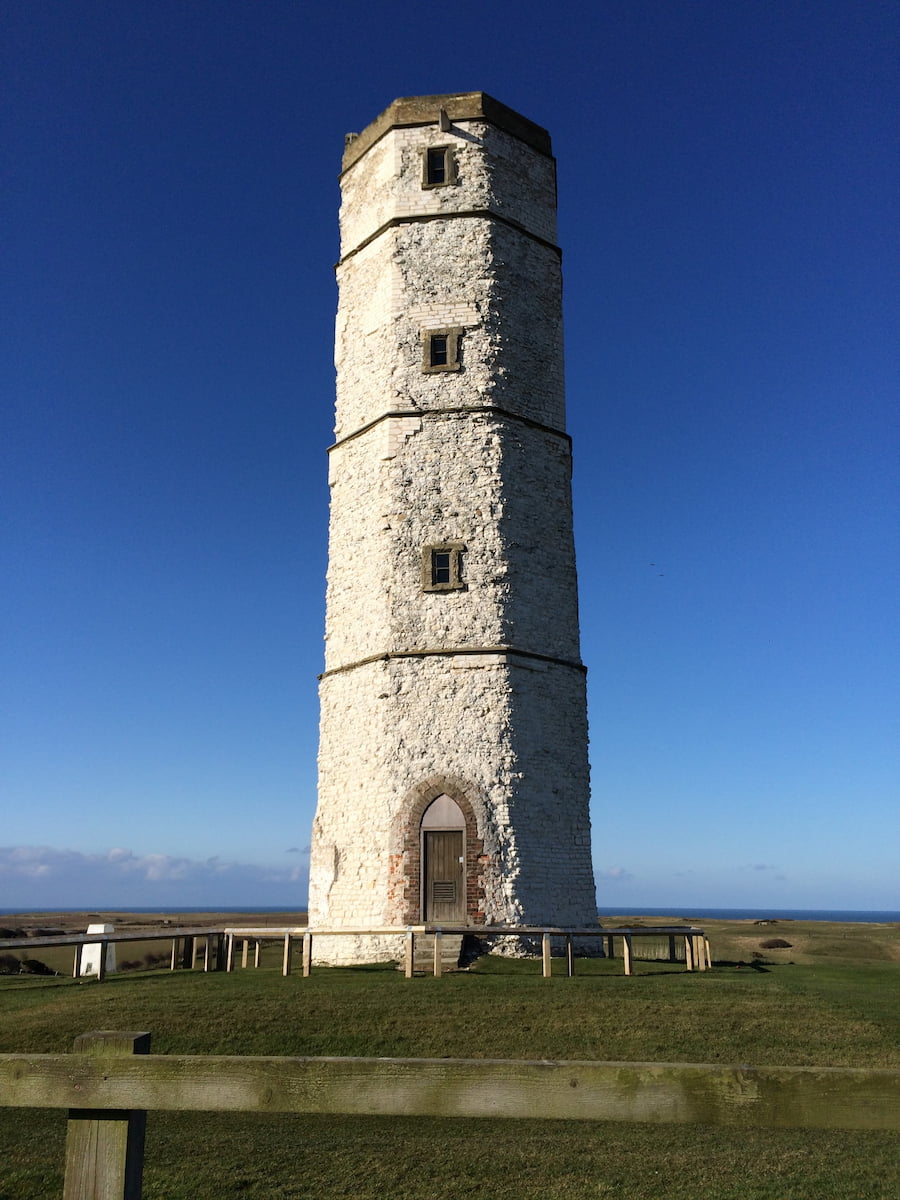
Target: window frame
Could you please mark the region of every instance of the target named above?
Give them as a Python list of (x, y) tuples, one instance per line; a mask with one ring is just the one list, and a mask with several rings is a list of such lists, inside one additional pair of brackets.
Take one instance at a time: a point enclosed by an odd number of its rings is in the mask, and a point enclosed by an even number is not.
[[(458, 180), (458, 175), (455, 148), (449, 144), (441, 144), (424, 147), (421, 152), (422, 156), (422, 189), (430, 189), (455, 185)], [(443, 159), (443, 179), (435, 181), (432, 177), (432, 155), (442, 153)]]
[[(422, 361), (422, 372), (427, 373), (455, 372), (461, 370), (462, 365), (460, 357), (460, 343), (464, 330), (460, 327), (449, 327), (445, 328), (429, 329), (422, 331), (423, 352)], [(433, 342), (435, 338), (446, 338), (446, 361), (442, 363), (436, 363), (432, 362), (433, 352)]]
[[(442, 592), (467, 589), (462, 576), (462, 557), (465, 547), (461, 541), (445, 541), (427, 545), (422, 548), (421, 573), (421, 584), (423, 592)], [(445, 554), (449, 556), (449, 580), (445, 582), (435, 582), (435, 559), (438, 554)]]

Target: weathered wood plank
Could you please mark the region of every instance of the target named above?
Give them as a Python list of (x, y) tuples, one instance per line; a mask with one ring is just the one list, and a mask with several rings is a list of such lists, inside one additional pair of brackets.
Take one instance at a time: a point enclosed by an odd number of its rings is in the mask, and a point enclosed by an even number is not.
[(900, 1070), (625, 1063), (469, 1060), (149, 1056), (118, 1059), (99, 1055), (23, 1055), (0, 1055), (0, 1106), (400, 1115), (530, 1117), (537, 1115), (551, 1119), (621, 1120), (657, 1123), (700, 1123), (762, 1127), (900, 1130)]
[(410, 928), (406, 931), (404, 967), (405, 978), (412, 979), (414, 975), (414, 930)]
[[(10, 939), (0, 939), (0, 951), (67, 946), (74, 946), (97, 943), (99, 939), (97, 934), (74, 933), (48, 936), (22, 937)], [(138, 931), (108, 933), (103, 936), (108, 943), (166, 940), (177, 937), (221, 932), (221, 928), (193, 928), (171, 927), (164, 930), (157, 928), (150, 928)]]
[(632, 963), (633, 959), (632, 952), (632, 943), (631, 936), (627, 933), (622, 935), (624, 974), (629, 977), (632, 973)]
[[(104, 1107), (70, 1106), (67, 1129), (66, 1160), (63, 1200), (141, 1200), (146, 1112), (129, 1107), (111, 1110)], [(76, 1037), (74, 1060), (100, 1055), (106, 1067), (119, 1056), (147, 1055), (150, 1045), (150, 1033), (96, 1032)]]

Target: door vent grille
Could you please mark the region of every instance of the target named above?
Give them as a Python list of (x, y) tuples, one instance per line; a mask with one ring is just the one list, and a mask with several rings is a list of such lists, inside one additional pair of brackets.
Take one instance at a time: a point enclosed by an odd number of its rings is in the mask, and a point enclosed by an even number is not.
[(455, 881), (434, 881), (432, 887), (432, 897), (434, 903), (455, 903), (457, 898), (457, 886)]

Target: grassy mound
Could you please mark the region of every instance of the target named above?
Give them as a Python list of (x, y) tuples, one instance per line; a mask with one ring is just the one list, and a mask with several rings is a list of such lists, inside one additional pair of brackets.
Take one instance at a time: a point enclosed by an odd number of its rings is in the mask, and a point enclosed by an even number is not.
[[(796, 1065), (899, 1066), (897, 927), (852, 927), (855, 939), (839, 925), (812, 929), (790, 922), (790, 947), (759, 953), (760, 939), (774, 930), (706, 921), (717, 966), (710, 972), (689, 974), (667, 961), (637, 962), (635, 977), (624, 978), (620, 961), (578, 961), (578, 975), (544, 980), (537, 963), (483, 958), (471, 972), (408, 980), (390, 967), (318, 970), (309, 979), (280, 977), (278, 946), (265, 950), (262, 969), (223, 974), (155, 971), (115, 975), (105, 982), (22, 975), (0, 978), (0, 1051), (67, 1051), (78, 1032), (101, 1028), (150, 1029), (155, 1053), (311, 1054), (685, 1061)], [(149, 1114), (144, 1200), (222, 1200), (226, 1197), (400, 1197), (404, 1200), (462, 1196), (553, 1200), (557, 1197), (670, 1197), (674, 1200), (867, 1200), (900, 1194), (895, 1139), (885, 1134), (762, 1131), (607, 1123), (524, 1121)], [(42, 1200), (62, 1194), (65, 1113), (0, 1111), (0, 1200)]]

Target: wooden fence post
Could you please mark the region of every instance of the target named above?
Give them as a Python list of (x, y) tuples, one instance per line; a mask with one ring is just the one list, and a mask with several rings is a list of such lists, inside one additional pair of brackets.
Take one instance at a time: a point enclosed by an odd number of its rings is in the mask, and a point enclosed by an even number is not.
[(78, 943), (75, 948), (73, 971), (73, 977), (76, 978), (80, 976), (81, 972), (81, 967), (83, 948), (83, 943)]
[[(68, 1117), (65, 1176), (63, 1200), (141, 1200), (146, 1110), (69, 1109)], [(151, 1035), (147, 1032), (93, 1032), (76, 1037), (73, 1049), (77, 1053), (116, 1056), (149, 1053)]]
[(624, 974), (629, 977), (632, 973), (632, 963), (633, 959), (632, 948), (632, 939), (630, 934), (626, 933), (622, 936), (623, 952)]
[(435, 978), (441, 977), (442, 971), (442, 930), (436, 929), (434, 935), (433, 960), (433, 973)]
[(406, 933), (405, 952), (405, 977), (409, 979), (413, 978), (414, 972), (414, 935), (412, 929), (408, 928)]
[(284, 937), (283, 958), (283, 967), (282, 974), (286, 977), (290, 975), (291, 971), (292, 943), (292, 938), (290, 933), (286, 933)]
[(552, 974), (551, 955), (551, 942), (549, 933), (544, 932), (542, 936), (542, 969), (543, 977), (550, 978)]
[(567, 971), (568, 977), (573, 977), (575, 973), (574, 948), (572, 935), (566, 934), (566, 949)]
[(254, 944), (254, 969), (258, 969), (260, 967), (261, 957), (261, 947), (262, 943), (260, 938), (256, 938)]
[(705, 951), (704, 937), (701, 935), (695, 935), (694, 941), (695, 947), (695, 957), (699, 971), (705, 971), (707, 967)]
[(691, 935), (684, 935), (685, 956), (686, 970), (690, 972), (694, 970), (694, 956), (693, 951), (694, 947)]
[[(311, 933), (307, 931), (303, 936), (302, 951), (302, 971), (303, 977), (309, 977), (311, 972), (312, 958), (312, 937)], [(259, 941), (257, 944), (257, 966), (258, 964), (258, 959)]]

